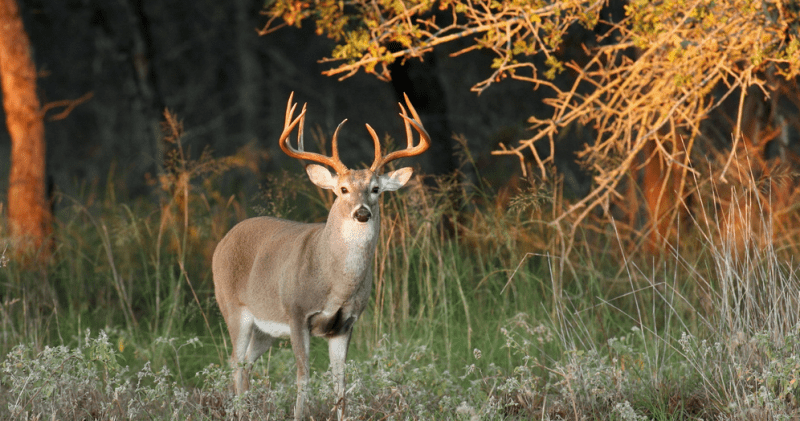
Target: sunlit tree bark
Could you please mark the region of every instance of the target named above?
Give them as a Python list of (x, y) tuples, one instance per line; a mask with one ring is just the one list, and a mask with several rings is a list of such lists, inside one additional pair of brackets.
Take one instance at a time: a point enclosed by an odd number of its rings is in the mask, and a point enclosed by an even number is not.
[(36, 90), (36, 71), (31, 55), (30, 42), (24, 28), (16, 0), (0, 0), (0, 77), (2, 81), (3, 103), (6, 116), (6, 122), (12, 143), (11, 154), (11, 167), (8, 192), (8, 228), (18, 251), (40, 250), (49, 233), (50, 212), (46, 197), (45, 175), (45, 149), (43, 117)]

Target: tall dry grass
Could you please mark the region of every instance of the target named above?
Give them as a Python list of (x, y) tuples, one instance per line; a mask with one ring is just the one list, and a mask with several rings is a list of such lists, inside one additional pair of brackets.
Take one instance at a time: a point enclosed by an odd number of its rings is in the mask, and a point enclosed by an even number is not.
[[(376, 253), (373, 301), (356, 328), (348, 370), (351, 386), (348, 405), (355, 417), (494, 419), (791, 419), (798, 409), (800, 276), (792, 252), (792, 231), (776, 232), (775, 207), (757, 180), (730, 186), (698, 181), (697, 197), (706, 198), (664, 256), (641, 255), (614, 223), (580, 231), (580, 236), (561, 236), (560, 228), (548, 223), (564, 205), (558, 183), (532, 182), (506, 199), (479, 180), (474, 185), (453, 177), (429, 180), (417, 178), (407, 188), (383, 198), (381, 239)], [(44, 271), (25, 271), (13, 261), (0, 269), (0, 346), (4, 356), (0, 373), (0, 415), (29, 418), (176, 418), (227, 419), (237, 414), (258, 418), (289, 416), (293, 395), (293, 357), (285, 344), (277, 346), (260, 361), (254, 372), (254, 392), (238, 399), (229, 392), (228, 337), (216, 307), (208, 263), (215, 244), (233, 223), (249, 215), (263, 213), (307, 221), (323, 220), (331, 198), (296, 174), (272, 178), (257, 196), (223, 194), (226, 172), (207, 154), (194, 159), (187, 149), (176, 153), (176, 165), (155, 182), (153, 200), (125, 200), (112, 181), (103, 188), (89, 186), (79, 198), (60, 199), (53, 260)], [(331, 390), (323, 342), (313, 342), (316, 419), (330, 418)]]

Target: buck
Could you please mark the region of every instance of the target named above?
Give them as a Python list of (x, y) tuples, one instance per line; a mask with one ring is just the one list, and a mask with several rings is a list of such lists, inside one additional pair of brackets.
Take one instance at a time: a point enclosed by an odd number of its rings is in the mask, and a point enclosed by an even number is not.
[[(295, 420), (304, 418), (309, 374), (309, 342), (312, 335), (327, 338), (339, 419), (344, 417), (345, 363), (353, 326), (367, 305), (372, 286), (372, 265), (380, 228), (379, 200), (382, 192), (395, 191), (404, 186), (413, 173), (409, 166), (381, 175), (382, 169), (390, 160), (422, 154), (430, 146), (430, 139), (407, 96), (405, 100), (412, 117), (400, 106), (407, 138), (407, 148), (382, 156), (380, 142), (374, 130), (366, 125), (374, 143), (375, 158), (369, 169), (349, 170), (339, 158), (337, 136), (346, 119), (339, 124), (332, 137), (332, 157), (304, 151), (303, 134), (306, 105), (296, 119), (292, 93), (287, 104), (283, 131), (279, 140), (280, 147), (288, 156), (330, 166), (335, 174), (320, 165), (308, 164), (306, 171), (312, 183), (324, 189), (332, 189), (336, 196), (325, 223), (302, 223), (270, 217), (249, 218), (234, 226), (219, 243), (213, 255), (212, 266), (216, 299), (231, 336), (234, 387), (237, 394), (249, 390), (249, 372), (254, 362), (280, 337), (289, 337), (297, 366), (297, 396), (294, 412)], [(289, 143), (290, 134), (298, 124), (298, 148), (294, 149)], [(419, 133), (420, 142), (414, 147), (412, 127)]]

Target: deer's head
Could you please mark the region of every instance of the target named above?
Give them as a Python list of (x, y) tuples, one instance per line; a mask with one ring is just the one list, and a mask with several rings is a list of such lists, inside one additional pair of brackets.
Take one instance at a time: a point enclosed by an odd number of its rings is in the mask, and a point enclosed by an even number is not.
[[(406, 167), (381, 175), (382, 169), (386, 163), (399, 158), (418, 155), (427, 150), (430, 144), (430, 137), (422, 126), (418, 115), (406, 95), (405, 99), (413, 118), (408, 116), (405, 107), (400, 103), (401, 111), (400, 115), (404, 120), (407, 138), (407, 148), (383, 156), (378, 136), (368, 123), (366, 126), (374, 142), (375, 158), (369, 169), (353, 170), (348, 169), (339, 158), (338, 145), (338, 133), (346, 119), (339, 124), (332, 137), (332, 153), (330, 157), (316, 153), (304, 151), (303, 130), (306, 108), (305, 104), (297, 118), (292, 118), (297, 104), (293, 104), (291, 95), (288, 102), (283, 133), (279, 139), (281, 149), (291, 157), (315, 162), (329, 166), (333, 169), (333, 173), (322, 165), (312, 164), (307, 165), (306, 170), (311, 181), (319, 187), (332, 190), (337, 197), (331, 210), (331, 216), (343, 219), (351, 219), (360, 223), (370, 223), (378, 213), (378, 200), (382, 192), (399, 190), (409, 180), (413, 172), (412, 168)], [(298, 123), (298, 149), (293, 148), (288, 141), (290, 133)], [(415, 146), (411, 126), (420, 134), (420, 143)]]

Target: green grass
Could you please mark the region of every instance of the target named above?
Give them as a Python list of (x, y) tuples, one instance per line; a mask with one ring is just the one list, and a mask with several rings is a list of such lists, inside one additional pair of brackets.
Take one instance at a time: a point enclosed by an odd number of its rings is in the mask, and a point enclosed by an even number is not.
[[(632, 254), (612, 223), (599, 231), (581, 231), (569, 254), (564, 253), (566, 240), (547, 224), (559, 202), (546, 188), (521, 192), (505, 205), (487, 186), (463, 186), (449, 178), (413, 184), (384, 198), (381, 239), (376, 259), (373, 301), (355, 328), (348, 365), (348, 414), (359, 419), (666, 419), (796, 419), (800, 394), (800, 276), (791, 254), (744, 232), (771, 232), (768, 222), (756, 230), (746, 225), (736, 243), (715, 225), (697, 221), (671, 252), (655, 257)], [(206, 155), (194, 162), (180, 156), (149, 197), (125, 201), (111, 179), (105, 189), (87, 188), (78, 198), (59, 197), (53, 256), (45, 267), (33, 267), (14, 257), (0, 272), (0, 350), (4, 356), (0, 376), (0, 419), (283, 419), (292, 415), (295, 366), (288, 342), (281, 342), (257, 363), (251, 392), (237, 398), (229, 392), (229, 337), (213, 297), (210, 257), (217, 242), (236, 221), (261, 212), (303, 221), (323, 220), (332, 196), (315, 189), (303, 176), (286, 174), (270, 178), (259, 195), (223, 193), (233, 161), (216, 161)], [(315, 419), (331, 418), (333, 395), (324, 340), (312, 339), (312, 413)]]

